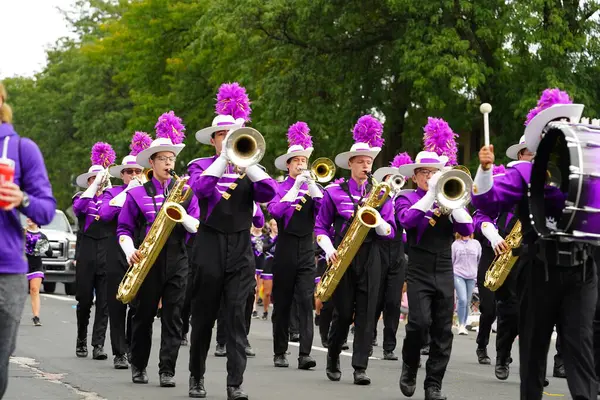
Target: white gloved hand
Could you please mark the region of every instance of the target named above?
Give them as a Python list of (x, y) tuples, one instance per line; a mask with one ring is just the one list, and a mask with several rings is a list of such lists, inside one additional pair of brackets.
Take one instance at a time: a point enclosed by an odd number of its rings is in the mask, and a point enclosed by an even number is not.
[(136, 187), (142, 186), (143, 185), (139, 179), (131, 179), (125, 191), (128, 191)]
[(328, 262), (329, 262), (330, 258), (337, 253), (337, 252), (332, 243), (329, 237), (325, 235), (318, 235), (317, 238), (317, 242), (318, 244), (325, 253), (325, 257)]
[(296, 199), (298, 195), (299, 191), (299, 187), (295, 183), (280, 201), (281, 202), (294, 202)]
[(438, 171), (432, 175), (429, 179), (427, 183), (428, 183), (428, 193), (432, 193), (434, 196), (438, 193), (436, 187), (439, 180), (442, 174), (442, 171)]
[(257, 165), (256, 164), (251, 166), (246, 169), (246, 173), (249, 178), (252, 182), (258, 182), (269, 178), (269, 175), (261, 168)]
[(119, 235), (119, 243), (126, 257), (128, 264), (130, 264), (132, 255), (134, 254), (136, 250), (133, 241), (131, 237), (125, 235), (121, 235), (120, 237)]
[(183, 216), (182, 226), (190, 233), (196, 233), (198, 229), (199, 223), (198, 219), (195, 218), (186, 213)]
[(468, 212), (468, 211), (463, 208), (459, 208), (457, 209), (456, 209), (451, 212), (451, 216), (453, 221), (459, 223), (472, 223), (473, 221), (472, 217), (471, 216)]
[(435, 201), (435, 195), (430, 189), (421, 199), (411, 206), (411, 209), (417, 209), (425, 213), (431, 209)]
[(481, 230), (484, 236), (490, 241), (491, 247), (495, 249), (500, 243), (504, 242), (504, 240), (499, 234), (497, 228), (493, 224), (488, 222), (484, 222), (481, 227)]
[(309, 194), (313, 199), (318, 198), (322, 198), (323, 194), (317, 183), (311, 180), (308, 185), (308, 188)]
[(212, 176), (219, 178), (223, 175), (228, 164), (228, 158), (224, 154), (223, 150), (220, 155), (201, 175)]
[(391, 233), (391, 225), (386, 221), (382, 219), (380, 219), (380, 223), (375, 228), (376, 233), (380, 236), (389, 236)]
[(301, 187), (304, 183), (309, 181), (309, 179), (306, 175), (302, 174), (301, 174), (296, 177), (294, 185), (297, 189), (300, 189)]
[(97, 174), (94, 180), (90, 185), (84, 192), (80, 197), (83, 198), (93, 198), (96, 193), (104, 175), (102, 171)]

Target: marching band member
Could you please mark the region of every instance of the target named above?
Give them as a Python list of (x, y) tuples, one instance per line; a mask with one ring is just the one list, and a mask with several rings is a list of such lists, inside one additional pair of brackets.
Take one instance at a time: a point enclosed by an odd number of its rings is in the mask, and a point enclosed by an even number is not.
[(247, 297), (255, 284), (255, 272), (251, 246), (250, 232), (254, 202), (262, 203), (270, 201), (276, 194), (276, 183), (258, 164), (250, 165), (241, 176), (230, 164), (229, 149), (222, 147), (229, 130), (238, 128), (250, 117), (249, 101), (244, 89), (237, 84), (222, 84), (219, 90), (216, 107), (218, 115), (213, 121), (213, 126), (195, 133), (197, 141), (215, 146), (216, 155), (198, 160), (189, 166), (190, 184), (199, 199), (201, 222), (196, 238), (193, 264), (197, 272), (194, 283), (195, 289), (192, 301), (192, 330), (191, 335), (189, 397), (205, 397), (204, 376), (206, 369), (206, 360), (218, 307), (206, 307), (206, 305), (218, 305), (224, 294), (227, 341), (227, 395), (229, 400), (248, 399), (241, 386), (246, 365), (246, 330), (245, 313)]
[[(494, 161), (493, 146), (481, 148), (479, 155), (480, 165), (474, 182), (472, 199), (474, 206), (489, 216), (496, 216), (517, 207), (517, 215), (522, 224), (523, 250), (521, 257), (524, 288), (520, 311), (519, 328), (521, 399), (541, 399), (542, 395), (547, 355), (553, 327), (557, 322), (564, 349), (564, 358), (569, 388), (572, 397), (578, 399), (594, 399), (598, 388), (594, 368), (592, 338), (592, 323), (598, 294), (596, 270), (593, 266), (593, 258), (584, 254), (590, 249), (579, 243), (568, 243), (569, 250), (561, 249), (572, 255), (568, 261), (559, 254), (557, 242), (539, 240), (530, 222), (527, 194), (533, 164), (528, 162), (518, 163), (507, 169), (504, 175), (493, 177), (491, 167)], [(583, 110), (583, 105), (573, 104), (568, 94), (557, 89), (547, 89), (543, 93), (536, 107), (530, 111), (525, 126), (525, 140), (528, 151), (535, 152), (541, 139), (541, 134), (549, 122), (560, 119), (565, 119), (577, 124)], [(564, 195), (557, 187), (545, 186), (545, 206), (551, 216), (558, 215), (564, 205)]]
[[(381, 218), (378, 226), (370, 231), (335, 290), (331, 300), (335, 307), (337, 314), (332, 323), (329, 334), (326, 374), (331, 381), (341, 380), (340, 354), (353, 320), (355, 325), (352, 362), (354, 370), (354, 383), (360, 385), (368, 385), (371, 381), (366, 372), (374, 327), (375, 315), (380, 282), (380, 238), (392, 239), (395, 234), (395, 223), (392, 202), (388, 199), (379, 209)], [(319, 245), (325, 252), (327, 260), (333, 262), (339, 261), (336, 248), (342, 241), (346, 232), (363, 201), (368, 198), (372, 187), (370, 176), (373, 161), (380, 151), (383, 143), (382, 135), (383, 125), (372, 116), (367, 115), (360, 118), (354, 128), (354, 143), (349, 151), (338, 154), (335, 159), (336, 166), (350, 170), (352, 178), (339, 180), (327, 186), (315, 225), (315, 233)], [(336, 231), (333, 243), (329, 236), (332, 225)]]
[(73, 210), (79, 221), (80, 232), (77, 244), (76, 295), (77, 303), (77, 332), (76, 355), (80, 357), (87, 357), (87, 331), (95, 292), (95, 313), (92, 338), (93, 354), (93, 360), (106, 360), (107, 356), (103, 349), (108, 322), (108, 307), (106, 295), (106, 273), (107, 255), (110, 239), (114, 232), (109, 224), (100, 220), (99, 210), (103, 202), (102, 197), (104, 189), (110, 185), (105, 169), (115, 161), (116, 155), (110, 144), (99, 142), (92, 147), (91, 165), (88, 172), (80, 175), (76, 179), (76, 184), (86, 190), (75, 195), (73, 199)]
[[(117, 290), (128, 268), (128, 263), (116, 237), (118, 216), (125, 201), (127, 191), (141, 185), (140, 179), (144, 169), (136, 161), (137, 154), (150, 146), (152, 140), (149, 135), (143, 132), (135, 132), (130, 145), (131, 153), (122, 159), (122, 164), (110, 167), (109, 171), (111, 176), (123, 180), (123, 185), (114, 187), (105, 191), (102, 197), (102, 203), (99, 209), (100, 220), (110, 225), (115, 238), (109, 240), (107, 255), (107, 289), (108, 309), (110, 324), (110, 338), (114, 358), (113, 363), (115, 369), (129, 369), (127, 355), (129, 351), (131, 332), (131, 319), (133, 315), (133, 310), (125, 304), (116, 299)], [(145, 233), (138, 227), (134, 236), (134, 245), (139, 247)]]
[[(194, 199), (193, 195), (181, 204), (185, 211), (182, 224), (175, 226), (143, 282), (134, 300), (135, 312), (132, 319), (131, 356), (132, 382), (143, 384), (149, 382), (146, 370), (150, 354), (152, 341), (152, 327), (159, 303), (162, 302), (161, 328), (161, 346), (159, 356), (159, 378), (161, 387), (175, 387), (175, 367), (180, 346), (182, 325), (181, 312), (184, 300), (188, 271), (188, 261), (185, 246), (185, 231), (194, 233), (198, 226), (197, 214), (192, 216)], [(152, 179), (142, 186), (129, 190), (118, 219), (117, 236), (129, 264), (142, 262), (142, 254), (135, 246), (134, 240), (137, 221), (145, 221), (147, 235), (164, 202), (168, 197), (175, 183), (169, 172), (174, 169), (176, 157), (185, 146), (182, 142), (184, 137), (183, 126), (179, 118), (171, 111), (162, 115), (155, 126), (156, 138), (148, 148), (140, 152), (136, 157), (137, 164), (145, 168), (152, 168)]]
[[(414, 394), (421, 349), (425, 342), (428, 331), (431, 338), (424, 385), (426, 400), (436, 400), (447, 399), (441, 394), (442, 382), (451, 353), (453, 336), (452, 327), (454, 304), (454, 279), (451, 250), (455, 232), (468, 237), (473, 231), (472, 219), (466, 209), (460, 208), (452, 210), (450, 215), (443, 215), (436, 204), (437, 198), (437, 182), (447, 162), (456, 164), (456, 146), (454, 142), (455, 134), (443, 119), (429, 118), (425, 130), (425, 148), (434, 151), (422, 151), (417, 155), (415, 163), (399, 167), (399, 174), (411, 177), (418, 187), (415, 191), (401, 193), (395, 204), (398, 221), (407, 232), (408, 246), (407, 291), (410, 312), (402, 352), (403, 365), (400, 380), (400, 387), (403, 394), (409, 398)], [(449, 157), (438, 153), (447, 153)], [(437, 143), (443, 143), (440, 147)]]
[(288, 177), (279, 184), (278, 193), (268, 205), (268, 210), (277, 222), (278, 236), (273, 265), (273, 335), (274, 363), (275, 367), (288, 367), (289, 363), (286, 356), (290, 334), (289, 329), (294, 298), (296, 296), (299, 319), (300, 341), (298, 364), (298, 369), (309, 369), (316, 366), (316, 361), (310, 356), (313, 339), (313, 302), (315, 266), (313, 237), (314, 221), (318, 213), (323, 195), (317, 184), (311, 177), (308, 162), (313, 150), (309, 126), (304, 122), (297, 122), (289, 127), (287, 135), (289, 147), (286, 153), (276, 158), (275, 165), (279, 170), (288, 171)]
[[(377, 325), (380, 316), (383, 312), (384, 329), (383, 334), (383, 360), (398, 360), (394, 352), (396, 345), (396, 336), (399, 324), (402, 292), (405, 276), (405, 258), (403, 238), (403, 230), (396, 218), (396, 229), (395, 236), (392, 240), (380, 242), (381, 256), (381, 282), (375, 318), (373, 345), (376, 345)], [(390, 179), (398, 173), (397, 167), (414, 162), (408, 153), (401, 153), (394, 158), (389, 167), (381, 167), (373, 174), (376, 180), (390, 183)], [(397, 190), (393, 195), (392, 200), (395, 204), (398, 194)]]

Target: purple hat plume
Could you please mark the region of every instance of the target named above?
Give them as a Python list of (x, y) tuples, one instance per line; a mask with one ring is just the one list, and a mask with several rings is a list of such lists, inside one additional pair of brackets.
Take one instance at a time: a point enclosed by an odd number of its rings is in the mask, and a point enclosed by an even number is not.
[(232, 83), (226, 83), (221, 85), (217, 94), (216, 113), (222, 115), (230, 115), (236, 119), (241, 118), (246, 121), (250, 121), (250, 115), (252, 111), (250, 104), (249, 98), (244, 87), (240, 86), (236, 81)]
[(494, 165), (493, 168), (492, 175), (504, 174), (506, 171), (505, 166), (501, 164), (502, 165)]
[(542, 111), (554, 105), (559, 104), (572, 104), (572, 101), (567, 93), (557, 88), (552, 89), (545, 89), (542, 94), (535, 107), (528, 112), (527, 118), (525, 122), (526, 127), (534, 117)]
[(113, 164), (116, 158), (116, 154), (110, 144), (102, 142), (98, 142), (92, 147), (91, 154), (91, 159), (92, 165), (100, 165), (104, 168), (106, 168), (110, 165)]
[(448, 157), (448, 161), (447, 165), (457, 165), (457, 155), (458, 149), (455, 138), (459, 135), (454, 133), (447, 122), (440, 118), (436, 118), (428, 117), (428, 122), (424, 129), (424, 150), (434, 152), (438, 154), (438, 156), (444, 156)]
[(299, 121), (294, 124), (290, 126), (288, 130), (287, 135), (288, 142), (290, 147), (294, 145), (299, 145), (305, 149), (309, 148), (313, 146), (312, 139), (310, 133), (310, 129), (306, 123), (301, 121)]
[(185, 137), (184, 131), (185, 127), (181, 122), (181, 118), (177, 117), (172, 110), (167, 113), (162, 114), (159, 118), (155, 126), (156, 134), (156, 138), (166, 138), (170, 139), (173, 144), (178, 144), (182, 143)]
[(353, 130), (353, 137), (355, 142), (366, 143), (371, 147), (382, 147), (384, 143), (384, 140), (382, 136), (383, 132), (383, 127), (382, 123), (371, 115), (364, 115), (359, 118)]
[(131, 151), (129, 155), (136, 156), (142, 151), (151, 146), (152, 140), (151, 138), (146, 132), (136, 131), (133, 136), (130, 146)]
[(390, 164), (391, 167), (397, 168), (403, 165), (408, 164), (412, 164), (413, 162), (412, 158), (411, 157), (406, 151), (395, 156), (391, 163)]

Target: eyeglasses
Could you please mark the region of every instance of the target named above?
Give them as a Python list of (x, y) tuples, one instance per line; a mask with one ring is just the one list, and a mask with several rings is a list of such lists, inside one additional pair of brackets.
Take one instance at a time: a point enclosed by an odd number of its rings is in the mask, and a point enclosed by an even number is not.
[(175, 162), (176, 158), (175, 156), (168, 157), (164, 156), (158, 156), (154, 159), (161, 162), (166, 162), (167, 160), (171, 162)]
[(136, 174), (142, 174), (143, 171), (140, 169), (131, 169), (127, 168), (129, 169), (124, 169), (123, 172), (125, 174), (131, 175)]
[(430, 176), (433, 175), (436, 171), (425, 169), (420, 169), (417, 171), (417, 175), (418, 174), (426, 176)]

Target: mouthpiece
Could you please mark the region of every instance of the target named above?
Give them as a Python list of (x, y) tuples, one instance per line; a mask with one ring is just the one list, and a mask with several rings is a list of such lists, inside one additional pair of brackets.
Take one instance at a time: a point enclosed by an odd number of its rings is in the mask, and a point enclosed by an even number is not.
[(480, 107), (480, 111), (482, 114), (491, 113), (492, 109), (492, 106), (488, 103), (482, 103)]
[(171, 169), (168, 171), (171, 176), (176, 179), (178, 179), (178, 177), (174, 169)]

